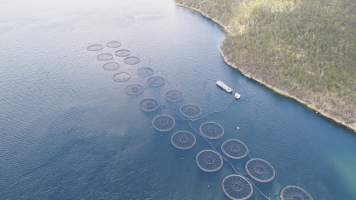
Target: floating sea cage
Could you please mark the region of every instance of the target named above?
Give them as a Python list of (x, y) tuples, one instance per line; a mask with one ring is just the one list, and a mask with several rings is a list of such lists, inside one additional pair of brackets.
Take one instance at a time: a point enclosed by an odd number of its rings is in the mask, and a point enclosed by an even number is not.
[(158, 131), (161, 132), (168, 132), (174, 129), (175, 127), (175, 119), (170, 115), (166, 114), (162, 114), (153, 118), (152, 123), (153, 128)]
[[(217, 122), (209, 121), (201, 124), (199, 128), (199, 132), (206, 142), (210, 145), (212, 149), (206, 149), (198, 152), (195, 158), (196, 163), (199, 169), (205, 172), (216, 172), (222, 169), (224, 162), (224, 158), (227, 163), (231, 164), (229, 159), (237, 160), (245, 158), (249, 155), (249, 150), (246, 144), (240, 140), (236, 139), (229, 139), (223, 142), (220, 148), (223, 154), (227, 159), (217, 152), (207, 139), (212, 140), (221, 139), (224, 135), (224, 129), (222, 125)], [(227, 198), (234, 200), (246, 200), (252, 197), (254, 190), (254, 185), (256, 190), (264, 195), (251, 181), (255, 181), (259, 183), (268, 183), (273, 181), (276, 176), (276, 172), (273, 166), (266, 160), (259, 158), (254, 158), (247, 161), (245, 165), (245, 170), (250, 178), (243, 177), (232, 165), (231, 167), (236, 174), (232, 174), (227, 176), (222, 180), (221, 185), (223, 191)], [(140, 58), (131, 55), (130, 49), (117, 49), (114, 54), (100, 52), (96, 57), (98, 61), (108, 61), (102, 65), (103, 69), (107, 71), (114, 71), (120, 69), (120, 64), (113, 61), (114, 55), (123, 58), (123, 62), (129, 65), (136, 65), (141, 62)], [(187, 150), (191, 149), (196, 145), (197, 139), (193, 133), (185, 130), (181, 130), (173, 133), (170, 140), (173, 147), (180, 150)], [(313, 197), (305, 190), (298, 186), (290, 185), (283, 187), (279, 194), (280, 200), (313, 200)], [(173, 130), (176, 126), (176, 122), (173, 116), (166, 114), (161, 114), (154, 117), (151, 122), (154, 129), (159, 132), (168, 132)], [(136, 70), (136, 75), (147, 79), (147, 83), (149, 87), (161, 87), (166, 84), (166, 80), (160, 76), (154, 76), (154, 70), (149, 67), (141, 67)], [(185, 104), (180, 107), (179, 111), (183, 117), (191, 120), (200, 118), (202, 114), (201, 109), (198, 105), (190, 104)], [(158, 110), (160, 106), (159, 102), (153, 98), (145, 98), (140, 101), (140, 109), (145, 112), (152, 112)], [(119, 48), (122, 44), (117, 41), (109, 41), (105, 45), (99, 44), (94, 44), (87, 46), (87, 51), (100, 51), (106, 48)], [(179, 102), (183, 101), (183, 93), (175, 89), (165, 92), (165, 97), (168, 102)], [(125, 91), (127, 95), (134, 96), (141, 95), (144, 91), (144, 87), (140, 84), (131, 84), (126, 86)], [(113, 81), (122, 83), (131, 80), (131, 75), (127, 72), (119, 72), (112, 76)], [(236, 130), (241, 129), (237, 125)], [(270, 197), (264, 196), (268, 199)]]
[(141, 67), (137, 69), (136, 72), (137, 75), (143, 78), (146, 78), (153, 75), (154, 74), (154, 70), (152, 68), (148, 67)]
[(245, 169), (248, 175), (254, 180), (260, 183), (267, 183), (273, 181), (276, 175), (276, 172), (273, 166), (267, 161), (263, 159), (257, 158), (253, 158), (246, 162)]
[(229, 199), (234, 200), (246, 200), (250, 198), (253, 194), (253, 188), (252, 184), (248, 181), (248, 179), (243, 176), (234, 174), (228, 176), (226, 176), (221, 183), (222, 189), (224, 193)]
[(196, 143), (196, 137), (191, 132), (182, 130), (184, 131), (178, 131), (171, 136), (171, 144), (176, 148), (182, 150), (188, 150), (192, 148), (193, 148)]
[(117, 41), (110, 41), (106, 43), (106, 46), (109, 48), (118, 48), (122, 45), (121, 42)]
[(128, 85), (125, 89), (127, 95), (132, 96), (137, 96), (141, 95), (144, 91), (144, 87), (142, 85), (138, 84), (130, 84), (132, 85)]
[(115, 55), (118, 57), (125, 57), (130, 56), (131, 53), (130, 50), (126, 49), (118, 49), (120, 50), (115, 51)]
[(147, 83), (149, 87), (152, 87), (156, 88), (161, 87), (165, 85), (165, 79), (163, 77), (159, 76), (151, 76), (151, 77), (147, 79)]
[(198, 105), (190, 104), (185, 104), (180, 107), (180, 113), (186, 118), (191, 119), (195, 119), (200, 117), (201, 115), (201, 109)]
[(216, 139), (220, 139), (224, 134), (224, 129), (222, 125), (217, 122), (209, 121), (210, 122), (205, 122), (201, 124), (199, 128), (200, 134), (204, 137), (208, 139), (214, 140)]
[(135, 65), (141, 62), (140, 60), (141, 59), (135, 56), (127, 56), (129, 57), (125, 57), (123, 61), (125, 61), (123, 62), (129, 65)]
[(165, 97), (167, 101), (175, 103), (183, 101), (184, 97), (183, 99), (183, 95), (181, 91), (174, 89), (172, 90), (170, 90), (165, 93)]
[(126, 82), (131, 79), (131, 75), (129, 73), (125, 72), (120, 72), (115, 74), (114, 74), (112, 78), (113, 80), (114, 81), (120, 83)]
[(217, 152), (213, 150), (201, 150), (196, 156), (196, 161), (197, 165), (202, 171), (207, 172), (216, 172), (220, 170), (223, 166), (223, 159), (221, 155)]
[(224, 141), (222, 145), (221, 146), (221, 150), (225, 156), (226, 155), (229, 158), (237, 160), (238, 159), (242, 159), (246, 157), (249, 153), (249, 150), (246, 144), (240, 140), (236, 139), (229, 139), (225, 141)]
[(101, 53), (97, 55), (97, 60), (100, 61), (109, 61), (113, 59), (113, 55), (110, 53)]
[(155, 111), (159, 109), (160, 105), (157, 100), (156, 100), (152, 98), (146, 98), (140, 101), (140, 109), (145, 112), (151, 112)]
[(302, 188), (298, 186), (293, 185), (289, 185), (284, 187), (283, 187), (280, 193), (280, 199), (283, 200), (313, 200), (313, 198), (307, 191)]
[(120, 67), (119, 63), (115, 62), (108, 62), (104, 64), (103, 64), (102, 68), (106, 71), (114, 71), (119, 69)]
[(88, 51), (99, 51), (105, 48), (104, 47), (102, 44), (91, 44), (93, 45), (89, 45), (87, 48)]

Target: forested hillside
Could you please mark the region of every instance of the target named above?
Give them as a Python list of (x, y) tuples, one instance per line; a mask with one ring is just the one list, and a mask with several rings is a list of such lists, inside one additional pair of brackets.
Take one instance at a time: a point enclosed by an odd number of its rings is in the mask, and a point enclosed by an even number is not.
[(336, 120), (342, 122), (355, 130), (356, 126), (356, 1), (351, 0), (226, 0), (176, 0), (176, 2), (185, 6), (197, 9), (203, 14), (217, 21), (227, 29), (227, 34), (221, 48), (227, 62), (240, 69), (244, 74), (248, 74), (252, 77), (303, 101), (311, 107)]

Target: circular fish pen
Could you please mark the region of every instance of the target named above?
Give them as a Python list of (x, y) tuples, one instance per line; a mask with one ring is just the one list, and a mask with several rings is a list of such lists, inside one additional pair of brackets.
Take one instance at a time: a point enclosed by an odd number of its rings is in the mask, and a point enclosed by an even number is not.
[(135, 56), (127, 56), (129, 57), (125, 57), (123, 61), (125, 61), (123, 62), (129, 65), (135, 65), (139, 63), (140, 63), (140, 58), (139, 58)]
[(196, 161), (197, 165), (202, 171), (207, 172), (216, 172), (220, 170), (223, 166), (223, 159), (221, 155), (217, 152), (212, 150), (201, 150), (196, 156)]
[(208, 139), (220, 139), (224, 134), (224, 129), (221, 124), (220, 124), (216, 122), (210, 121), (209, 122), (205, 122), (201, 124), (199, 128), (200, 132), (200, 134), (204, 137)]
[(267, 161), (263, 159), (257, 158), (253, 158), (246, 162), (245, 169), (248, 175), (253, 179), (258, 182), (263, 183), (267, 183), (273, 181), (276, 175), (276, 173), (274, 167)]
[(132, 96), (137, 96), (141, 95), (144, 91), (144, 87), (142, 85), (138, 84), (130, 84), (132, 85), (128, 85), (125, 89), (127, 95)]
[(222, 189), (224, 193), (229, 199), (234, 200), (246, 200), (250, 198), (253, 194), (253, 187), (251, 183), (244, 176), (233, 174), (226, 176), (221, 183)]
[(174, 129), (175, 125), (175, 119), (170, 115), (166, 114), (162, 114), (157, 116), (152, 119), (152, 125), (154, 129), (160, 132), (168, 132)]
[(160, 105), (157, 100), (156, 100), (152, 98), (146, 98), (140, 101), (140, 109), (145, 112), (152, 112), (157, 110), (160, 106)]
[(172, 90), (170, 90), (165, 93), (165, 97), (167, 101), (175, 103), (183, 101), (184, 97), (183, 99), (183, 95), (181, 91), (174, 89)]
[(106, 43), (106, 46), (109, 48), (118, 48), (122, 45), (121, 42), (117, 41), (110, 41)]
[(192, 148), (193, 148), (196, 143), (196, 138), (191, 132), (187, 131), (179, 131), (175, 133), (171, 136), (171, 144), (176, 148), (182, 150), (188, 150)]
[(113, 59), (113, 55), (110, 53), (101, 53), (97, 55), (97, 60), (100, 61), (108, 61)]
[(237, 139), (229, 139), (225, 141), (224, 141), (222, 145), (221, 146), (221, 150), (223, 153), (223, 154), (232, 159), (240, 159), (244, 158), (249, 154), (249, 150), (246, 144), (243, 142)]
[(280, 193), (280, 199), (283, 200), (313, 200), (313, 198), (307, 191), (302, 188), (298, 186), (293, 185), (289, 185), (284, 187), (283, 188)]
[(130, 55), (131, 54), (129, 50), (127, 49), (120, 49), (116, 51), (115, 50), (115, 55), (118, 57), (126, 57)]
[(156, 87), (161, 87), (165, 85), (165, 79), (163, 77), (159, 76), (153, 76), (147, 79), (147, 84), (151, 87), (158, 88)]
[(153, 75), (154, 74), (154, 70), (152, 68), (148, 67), (141, 67), (137, 69), (136, 72), (137, 75), (143, 78), (146, 78)]
[(87, 48), (88, 51), (99, 51), (105, 48), (104, 47), (102, 44), (91, 44), (93, 45), (89, 45)]
[(189, 119), (193, 119), (197, 118), (201, 116), (201, 109), (198, 105), (190, 104), (185, 104), (187, 105), (182, 105), (179, 110), (180, 110), (180, 112), (184, 117)]
[(102, 68), (106, 71), (114, 71), (120, 68), (120, 67), (119, 63), (115, 62), (109, 62), (104, 64), (103, 64)]
[(113, 81), (121, 83), (122, 82), (127, 82), (131, 77), (131, 75), (129, 73), (125, 72), (121, 72), (114, 74), (112, 78), (113, 80)]

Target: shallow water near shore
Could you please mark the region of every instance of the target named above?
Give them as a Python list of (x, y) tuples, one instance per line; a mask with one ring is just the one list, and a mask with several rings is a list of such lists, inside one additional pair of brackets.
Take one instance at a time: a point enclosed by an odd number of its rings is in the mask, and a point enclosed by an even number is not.
[[(200, 171), (195, 162), (195, 156), (200, 150), (211, 148), (198, 134), (195, 147), (184, 152), (174, 149), (170, 142), (171, 133), (180, 130), (188, 130), (197, 133), (200, 124), (206, 121), (216, 121), (225, 128), (224, 136), (211, 144), (218, 152), (224, 140), (234, 138), (244, 141), (250, 150), (249, 158), (258, 157), (268, 160), (277, 171), (276, 179), (271, 183), (256, 186), (253, 199), (264, 199), (262, 193), (276, 199), (282, 186), (291, 184), (303, 187), (316, 199), (356, 199), (356, 136), (350, 131), (331, 122), (289, 99), (278, 95), (242, 75), (225, 64), (217, 48), (223, 37), (223, 33), (214, 23), (188, 10), (176, 7), (173, 1), (154, 0), (149, 3), (143, 0), (121, 1), (64, 1), (56, 3), (39, 0), (28, 3), (17, 1), (4, 1), (0, 14), (0, 82), (0, 199), (62, 199), (226, 199), (220, 185), (223, 178), (233, 172), (227, 162), (219, 172), (208, 174)], [(176, 118), (174, 131), (159, 134), (152, 126), (151, 120), (159, 114), (168, 114)], [(189, 124), (179, 111), (180, 105), (191, 104), (200, 106), (203, 117)], [(150, 87), (146, 77), (138, 75), (137, 69), (141, 67), (151, 67), (155, 75), (165, 78), (164, 86)], [(217, 89), (214, 82), (219, 78), (238, 90), (242, 97), (239, 101)], [(154, 97), (161, 105), (158, 110), (147, 113), (140, 110), (140, 100)], [(140, 62), (132, 65), (125, 63), (124, 58), (114, 54), (119, 49), (128, 49), (131, 55), (139, 58)], [(119, 41), (122, 45), (117, 49), (107, 47), (98, 51), (87, 51), (88, 46), (94, 44), (105, 44), (110, 41)], [(173, 88), (182, 92), (184, 100), (179, 102), (168, 102), (164, 94)], [(137, 95), (127, 95), (127, 85), (138, 84), (143, 86), (144, 92)], [(123, 82), (114, 81), (112, 75), (123, 72), (129, 74), (130, 78)], [(115, 57), (109, 61), (97, 61), (97, 55), (101, 53), (112, 53)], [(231, 163), (244, 175), (244, 160)], [(110, 70), (103, 68), (104, 63), (114, 61), (120, 64)]]

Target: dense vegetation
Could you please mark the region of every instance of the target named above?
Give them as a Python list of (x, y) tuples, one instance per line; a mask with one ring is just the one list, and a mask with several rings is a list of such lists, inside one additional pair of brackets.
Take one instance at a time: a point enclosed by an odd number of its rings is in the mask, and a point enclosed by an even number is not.
[(238, 67), (241, 71), (292, 95), (315, 107), (319, 110), (334, 118), (344, 122), (349, 126), (356, 129), (356, 0), (351, 0), (175, 0), (179, 3), (199, 10), (219, 22), (228, 29), (227, 36), (221, 47), (226, 60)]

